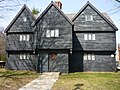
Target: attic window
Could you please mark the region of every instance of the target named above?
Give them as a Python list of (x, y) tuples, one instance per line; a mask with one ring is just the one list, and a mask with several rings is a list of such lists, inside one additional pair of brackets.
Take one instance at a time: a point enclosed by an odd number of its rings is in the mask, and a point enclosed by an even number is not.
[(93, 15), (85, 15), (85, 20), (88, 21), (92, 21), (93, 19)]
[(26, 22), (27, 20), (27, 18), (25, 17), (23, 17), (23, 21)]

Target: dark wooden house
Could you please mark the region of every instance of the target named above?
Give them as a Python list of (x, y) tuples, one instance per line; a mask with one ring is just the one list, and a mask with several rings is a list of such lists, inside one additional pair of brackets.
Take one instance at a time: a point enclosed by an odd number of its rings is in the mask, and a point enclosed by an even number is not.
[(25, 4), (23, 7), (17, 15), (6, 29), (5, 31), (6, 35), (6, 49), (7, 55), (6, 68), (10, 69), (23, 70), (36, 70), (39, 72), (62, 72), (67, 73), (71, 72), (88, 71), (115, 71), (116, 69), (115, 55), (116, 49), (116, 34), (117, 28), (113, 23), (107, 14), (103, 14), (96, 9), (90, 2), (87, 2), (79, 12), (71, 19), (69, 17), (74, 16), (70, 14), (66, 15), (62, 12), (61, 7), (62, 9), (62, 3), (59, 1), (55, 2), (51, 2), (48, 6), (37, 19), (36, 18), (35, 20), (30, 11)]

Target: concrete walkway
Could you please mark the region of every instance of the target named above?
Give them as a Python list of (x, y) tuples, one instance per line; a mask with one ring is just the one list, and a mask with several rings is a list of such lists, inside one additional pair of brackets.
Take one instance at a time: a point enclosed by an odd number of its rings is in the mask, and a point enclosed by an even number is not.
[(26, 85), (19, 89), (17, 90), (51, 90), (52, 87), (54, 83), (55, 83), (59, 76), (59, 72), (45, 72), (47, 73), (42, 73), (42, 75), (41, 75), (36, 79), (32, 81)]

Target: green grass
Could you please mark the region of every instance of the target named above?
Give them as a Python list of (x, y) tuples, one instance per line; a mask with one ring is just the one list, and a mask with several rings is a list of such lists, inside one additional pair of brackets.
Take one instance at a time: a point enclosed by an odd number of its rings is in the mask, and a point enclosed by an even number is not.
[(0, 90), (16, 90), (21, 87), (25, 85), (31, 81), (37, 78), (40, 74), (35, 72), (36, 71), (28, 71), (14, 70), (10, 70), (0, 69)]
[(120, 90), (120, 72), (116, 73), (114, 72), (108, 73), (109, 72), (105, 73), (73, 73), (65, 75), (60, 75), (59, 79), (57, 81), (54, 85), (52, 89), (53, 90)]

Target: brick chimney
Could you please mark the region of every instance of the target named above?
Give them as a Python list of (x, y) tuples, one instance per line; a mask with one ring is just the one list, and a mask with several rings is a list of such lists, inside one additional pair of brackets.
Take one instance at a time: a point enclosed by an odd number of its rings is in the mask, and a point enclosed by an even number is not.
[(59, 9), (62, 9), (62, 5), (61, 0), (55, 0), (55, 4), (57, 5)]

